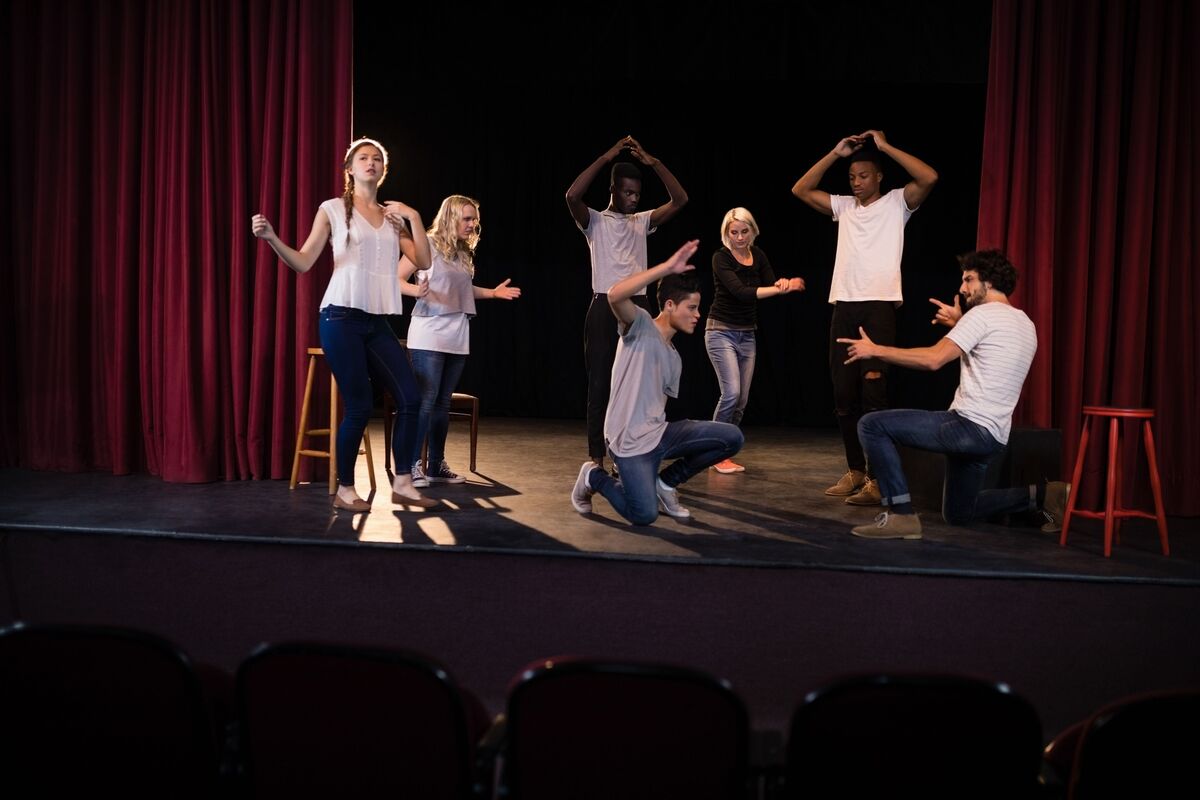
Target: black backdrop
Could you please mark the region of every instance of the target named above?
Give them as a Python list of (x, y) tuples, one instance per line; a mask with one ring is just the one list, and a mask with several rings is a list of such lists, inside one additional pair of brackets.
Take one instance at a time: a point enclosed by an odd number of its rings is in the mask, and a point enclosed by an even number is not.
[[(781, 276), (803, 275), (808, 291), (760, 304), (759, 355), (745, 424), (833, 425), (832, 397), (827, 364), (830, 284), (837, 226), (790, 195), (791, 184), (843, 136), (873, 127), (885, 131), (890, 141), (935, 166), (942, 181), (908, 225), (903, 270), (906, 302), (899, 311), (899, 343), (912, 346), (934, 342), (929, 296), (951, 299), (960, 279), (954, 256), (975, 246), (990, 5), (966, 3), (951, 12), (895, 9), (847, 17), (809, 3), (744, 7), (699, 3), (682, 15), (658, 7), (637, 15), (613, 6), (586, 16), (564, 13), (539, 18), (511, 6), (417, 8), (356, 2), (354, 133), (379, 138), (391, 151), (392, 166), (381, 196), (414, 204), (428, 224), (444, 195), (460, 192), (480, 200), (483, 231), (476, 282), (489, 287), (508, 277), (524, 291), (517, 302), (484, 301), (472, 326), (471, 355), (459, 388), (480, 396), (486, 413), (532, 417), (583, 417), (585, 396), (581, 327), (591, 292), (588, 251), (562, 199), (573, 178), (622, 135), (631, 134), (673, 171), (690, 195), (690, 205), (649, 239), (652, 265), (690, 237), (702, 239), (696, 264), (706, 310), (712, 294), (710, 255), (720, 245), (718, 225), (728, 207), (747, 206), (763, 229), (759, 241)], [(672, 417), (710, 418), (717, 396), (716, 381), (699, 333), (675, 338), (685, 365), (680, 399), (668, 408)], [(890, 383), (893, 406), (946, 408), (958, 379), (954, 365), (933, 376), (894, 369)], [(667, 193), (654, 175), (646, 174), (642, 208), (665, 202)], [(586, 200), (598, 209), (607, 203), (607, 173), (596, 180)], [(845, 192), (845, 167), (835, 164), (822, 184), (828, 191)], [(908, 180), (897, 165), (886, 165), (885, 190)]]

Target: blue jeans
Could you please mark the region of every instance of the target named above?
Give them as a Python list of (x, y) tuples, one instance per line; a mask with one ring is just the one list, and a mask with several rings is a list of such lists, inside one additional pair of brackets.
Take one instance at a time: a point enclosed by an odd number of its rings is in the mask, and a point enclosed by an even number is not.
[(420, 392), (420, 407), (412, 458), (413, 464), (419, 460), (422, 445), (427, 435), (429, 439), (428, 462), (433, 465), (439, 464), (444, 458), (449, 422), (449, 412), (452, 394), (458, 383), (466, 362), (467, 354), (455, 354), (419, 349), (410, 349), (412, 365)]
[(896, 447), (900, 444), (947, 455), (942, 510), (943, 519), (949, 524), (960, 525), (999, 514), (1034, 509), (1036, 505), (1033, 487), (982, 490), (989, 462), (1005, 448), (984, 428), (952, 411), (936, 411), (898, 409), (873, 412), (863, 416), (858, 425), (858, 433), (873, 475), (878, 482), (884, 506), (912, 502)]
[[(743, 443), (742, 433), (735, 425), (718, 422), (683, 420), (669, 423), (657, 447), (647, 453), (628, 457), (612, 455), (621, 479), (614, 479), (602, 469), (592, 470), (589, 477), (590, 487), (604, 496), (619, 514), (635, 525), (648, 525), (658, 517), (658, 504), (655, 480), (659, 476), (668, 487), (675, 487), (714, 464), (731, 457), (739, 451)], [(659, 473), (659, 467), (663, 460), (678, 458)]]
[(715, 371), (720, 388), (720, 397), (713, 416), (714, 421), (740, 425), (747, 403), (756, 360), (756, 344), (755, 331), (717, 330), (707, 330), (704, 336), (705, 346)]
[(398, 409), (392, 447), (397, 470), (405, 474), (411, 470), (412, 443), (415, 439), (419, 402), (417, 387), (408, 358), (385, 317), (356, 309), (330, 305), (320, 312), (319, 331), (322, 346), (344, 402), (344, 416), (336, 435), (336, 465), (339, 483), (344, 486), (354, 486), (354, 468), (363, 434), (373, 410), (374, 400), (372, 381), (379, 381), (392, 396)]

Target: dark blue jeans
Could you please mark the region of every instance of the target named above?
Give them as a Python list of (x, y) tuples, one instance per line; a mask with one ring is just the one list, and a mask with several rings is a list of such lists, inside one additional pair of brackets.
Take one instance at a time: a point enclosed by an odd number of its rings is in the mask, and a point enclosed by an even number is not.
[[(737, 427), (729, 423), (702, 421), (682, 420), (669, 423), (657, 447), (647, 453), (630, 457), (612, 456), (620, 475), (618, 481), (601, 469), (592, 470), (589, 477), (590, 487), (604, 496), (619, 514), (635, 525), (651, 524), (659, 514), (655, 478), (660, 477), (667, 486), (675, 487), (712, 465), (736, 454), (742, 447), (743, 435)], [(659, 467), (662, 461), (671, 458), (678, 459), (659, 473)]]
[(378, 381), (393, 397), (397, 410), (392, 445), (397, 474), (407, 474), (411, 469), (419, 406), (418, 390), (406, 352), (391, 329), (385, 316), (372, 314), (356, 309), (330, 305), (320, 312), (319, 333), (326, 358), (335, 377), (344, 402), (344, 416), (336, 435), (336, 462), (339, 484), (352, 487), (359, 445), (373, 409), (373, 381)]
[(896, 445), (904, 445), (947, 455), (941, 514), (947, 523), (958, 526), (999, 514), (1035, 509), (1034, 490), (1030, 487), (989, 490), (982, 489), (988, 466), (992, 458), (1005, 449), (986, 429), (952, 411), (936, 411), (898, 409), (873, 412), (863, 416), (858, 425), (858, 433), (873, 475), (878, 482), (884, 506), (912, 502)]
[(449, 412), (452, 394), (458, 383), (466, 362), (467, 354), (455, 354), (411, 348), (410, 355), (420, 394), (420, 407), (412, 460), (415, 464), (420, 457), (420, 451), (427, 434), (429, 441), (428, 457), (430, 465), (437, 465), (444, 459), (445, 447), (449, 424)]

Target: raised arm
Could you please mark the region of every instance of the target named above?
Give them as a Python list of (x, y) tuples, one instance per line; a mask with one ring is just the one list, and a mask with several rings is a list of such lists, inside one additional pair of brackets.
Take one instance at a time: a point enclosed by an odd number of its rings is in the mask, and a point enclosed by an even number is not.
[(862, 136), (852, 136), (841, 139), (834, 148), (817, 162), (803, 175), (798, 179), (791, 191), (798, 198), (819, 212), (829, 215), (833, 214), (829, 193), (817, 188), (828, 169), (841, 158), (849, 156), (863, 147), (864, 141)]
[(887, 142), (882, 131), (870, 130), (861, 135), (864, 138), (869, 136), (874, 139), (877, 149), (890, 157), (909, 173), (912, 179), (904, 188), (904, 198), (906, 206), (910, 209), (915, 209), (921, 205), (932, 190), (938, 179), (938, 173), (930, 166), (918, 158), (899, 149)]
[(900, 348), (876, 344), (869, 337), (861, 326), (858, 330), (862, 339), (840, 338), (836, 342), (849, 345), (847, 364), (867, 358), (878, 358), (888, 363), (910, 368), (932, 371), (936, 371), (948, 363), (961, 357), (964, 353), (950, 338), (944, 337), (931, 347), (909, 348)]
[(620, 140), (580, 173), (568, 188), (566, 195), (566, 201), (571, 214), (580, 228), (586, 229), (589, 221), (588, 209), (583, 200), (585, 193), (602, 169), (633, 141), (631, 136), (626, 136)]
[(632, 299), (639, 291), (669, 274), (676, 274), (692, 270), (696, 267), (687, 261), (696, 251), (700, 240), (691, 240), (679, 248), (669, 259), (650, 269), (633, 274), (614, 285), (610, 288), (607, 297), (614, 314), (623, 325), (630, 326), (636, 317), (637, 307)]
[(656, 227), (672, 218), (686, 205), (689, 199), (686, 192), (676, 178), (660, 160), (649, 155), (637, 141), (628, 136), (630, 143), (630, 149), (633, 156), (644, 165), (653, 169), (663, 183), (669, 195), (669, 201), (665, 204), (654, 209), (650, 218), (650, 227)]
[(255, 237), (265, 240), (288, 267), (298, 273), (305, 273), (311, 268), (319, 256), (330, 235), (330, 223), (324, 212), (319, 209), (317, 213), (308, 237), (300, 250), (296, 250), (282, 242), (265, 216), (259, 213), (252, 217), (252, 232)]

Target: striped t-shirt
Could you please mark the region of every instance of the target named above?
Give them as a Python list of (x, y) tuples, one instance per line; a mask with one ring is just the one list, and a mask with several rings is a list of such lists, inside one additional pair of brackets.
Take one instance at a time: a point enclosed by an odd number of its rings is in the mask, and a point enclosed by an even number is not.
[(1035, 326), (1025, 313), (1003, 302), (989, 302), (970, 308), (947, 335), (962, 351), (960, 383), (950, 409), (988, 430), (999, 443), (1006, 444), (1010, 435), (1012, 415), (1037, 348), (1037, 338)]

